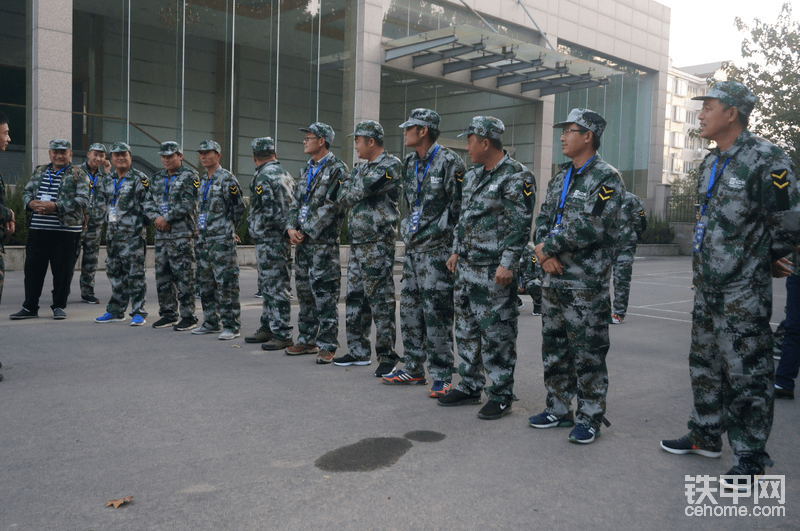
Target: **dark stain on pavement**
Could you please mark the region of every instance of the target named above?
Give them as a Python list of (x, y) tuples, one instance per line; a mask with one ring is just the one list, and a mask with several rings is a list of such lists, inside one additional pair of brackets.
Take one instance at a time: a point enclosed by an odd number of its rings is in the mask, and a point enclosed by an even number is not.
[(396, 437), (378, 437), (376, 438), (367, 438), (350, 445), (344, 446), (326, 453), (315, 462), (315, 466), (322, 470), (334, 472), (355, 472), (370, 471), (391, 466), (414, 445), (407, 439)]
[(404, 438), (419, 442), (438, 442), (444, 440), (446, 436), (443, 434), (438, 432), (425, 430), (418, 430), (414, 431), (411, 431), (404, 434)]

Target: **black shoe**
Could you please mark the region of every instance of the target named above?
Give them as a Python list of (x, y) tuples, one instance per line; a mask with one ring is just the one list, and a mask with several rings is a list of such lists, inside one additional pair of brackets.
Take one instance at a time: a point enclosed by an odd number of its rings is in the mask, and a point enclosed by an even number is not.
[(371, 364), (371, 360), (369, 359), (364, 360), (356, 358), (348, 353), (340, 357), (333, 360), (334, 365), (341, 366), (365, 366)]
[(395, 367), (396, 363), (388, 362), (381, 362), (378, 366), (375, 372), (375, 376), (381, 378), (391, 373)]
[(503, 403), (493, 400), (489, 400), (486, 405), (483, 406), (478, 413), (478, 418), (486, 420), (496, 420), (511, 413), (511, 403)]
[(168, 317), (163, 317), (153, 323), (152, 327), (158, 329), (171, 327), (177, 324), (178, 320), (176, 318)]
[(468, 394), (457, 389), (453, 389), (445, 395), (437, 400), (438, 405), (448, 407), (466, 405), (476, 405), (481, 403), (481, 397), (480, 393), (476, 394)]
[(789, 390), (779, 387), (776, 385), (774, 389), (774, 399), (781, 399), (794, 400), (794, 390)]
[(193, 318), (183, 318), (172, 328), (176, 331), (188, 331), (193, 329), (197, 327), (197, 319)]
[(53, 311), (53, 319), (58, 320), (62, 320), (67, 318), (67, 316), (65, 312), (62, 308), (54, 308)]
[(541, 305), (534, 305), (532, 312), (532, 315), (537, 316), (542, 315), (542, 309)]
[(687, 435), (675, 440), (661, 440), (661, 448), (670, 453), (681, 455), (690, 454), (690, 453), (712, 458), (719, 458), (721, 455), (721, 442), (718, 448), (704, 448), (694, 445), (690, 440)]
[[(720, 477), (721, 492), (725, 489), (732, 489), (741, 492), (755, 492), (757, 485), (758, 478), (763, 475), (765, 471), (764, 467), (750, 461), (742, 460), (738, 465), (733, 467), (725, 474)], [(729, 477), (732, 476), (748, 476), (744, 478), (738, 477)]]
[(101, 302), (94, 295), (90, 295), (88, 296), (81, 296), (83, 302), (90, 304), (98, 304)]
[(19, 320), (26, 319), (39, 318), (38, 313), (31, 312), (23, 307), (19, 312), (10, 315), (10, 320)]

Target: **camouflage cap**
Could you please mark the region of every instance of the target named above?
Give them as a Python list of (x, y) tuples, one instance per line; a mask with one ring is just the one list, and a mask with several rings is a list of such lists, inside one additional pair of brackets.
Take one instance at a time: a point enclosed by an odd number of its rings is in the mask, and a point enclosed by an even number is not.
[(607, 124), (606, 120), (596, 112), (589, 109), (581, 108), (576, 108), (571, 110), (566, 120), (558, 123), (554, 124), (553, 128), (563, 127), (571, 123), (578, 125), (593, 132), (597, 139), (601, 137)]
[(161, 143), (159, 148), (158, 155), (168, 156), (176, 153), (183, 154), (182, 148), (177, 142), (173, 141), (169, 141)]
[(404, 129), (411, 126), (418, 126), (427, 127), (433, 130), (439, 130), (440, 118), (439, 114), (432, 110), (423, 108), (413, 109), (407, 121), (400, 125), (399, 127)]
[(756, 104), (758, 99), (749, 89), (742, 84), (734, 81), (725, 81), (715, 83), (709, 92), (704, 96), (693, 97), (692, 100), (697, 100), (716, 99), (721, 102), (737, 108), (740, 113), (748, 117)]
[(456, 136), (460, 137), (474, 134), (483, 137), (497, 140), (501, 140), (505, 128), (502, 121), (492, 116), (474, 116), (470, 124), (468, 131)]
[(110, 153), (115, 153), (130, 152), (131, 150), (130, 146), (124, 142), (116, 142), (111, 145), (110, 149)]
[(100, 152), (107, 153), (107, 150), (103, 143), (94, 143), (92, 144), (91, 144), (88, 151), (98, 151)]
[(355, 132), (347, 136), (359, 136), (371, 138), (378, 140), (382, 140), (384, 135), (384, 131), (382, 127), (378, 122), (371, 120), (364, 120), (366, 121), (359, 122), (356, 127)]
[(51, 141), (49, 145), (49, 149), (54, 150), (71, 150), (71, 144), (69, 141), (62, 139), (56, 139)]
[(320, 138), (324, 138), (327, 143), (331, 144), (335, 136), (333, 129), (328, 125), (320, 122), (316, 122), (305, 128), (299, 128), (299, 130), (307, 133), (311, 133)]
[(275, 151), (275, 144), (274, 140), (270, 137), (262, 137), (253, 139), (251, 143), (252, 150), (254, 154), (263, 151)]
[(212, 140), (201, 141), (199, 148), (195, 151), (199, 152), (206, 151), (216, 151), (217, 153), (221, 153), (221, 148), (220, 144)]

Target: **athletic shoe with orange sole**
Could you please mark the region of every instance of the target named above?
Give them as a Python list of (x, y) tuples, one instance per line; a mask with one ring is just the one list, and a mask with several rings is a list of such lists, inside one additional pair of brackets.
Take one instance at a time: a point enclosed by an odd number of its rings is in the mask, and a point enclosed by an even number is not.
[(401, 369), (399, 369), (382, 377), (382, 383), (388, 385), (425, 385), (427, 382), (424, 373), (415, 374), (411, 374)]
[(439, 380), (435, 380), (430, 391), (429, 397), (434, 398), (439, 398), (443, 396), (448, 392), (449, 392), (452, 386), (451, 382), (448, 382)]

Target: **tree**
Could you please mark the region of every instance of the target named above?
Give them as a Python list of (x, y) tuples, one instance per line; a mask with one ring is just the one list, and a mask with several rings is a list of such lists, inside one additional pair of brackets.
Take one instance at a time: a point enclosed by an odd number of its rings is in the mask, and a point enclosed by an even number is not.
[(800, 169), (800, 22), (791, 20), (792, 9), (790, 3), (784, 3), (775, 24), (767, 24), (756, 18), (751, 28), (737, 17), (734, 23), (738, 30), (750, 34), (742, 42), (741, 52), (747, 63), (740, 68), (732, 64), (726, 65), (725, 69), (729, 79), (739, 81), (749, 88), (759, 99), (754, 112), (750, 118), (750, 129), (780, 146), (789, 155), (796, 169)]

